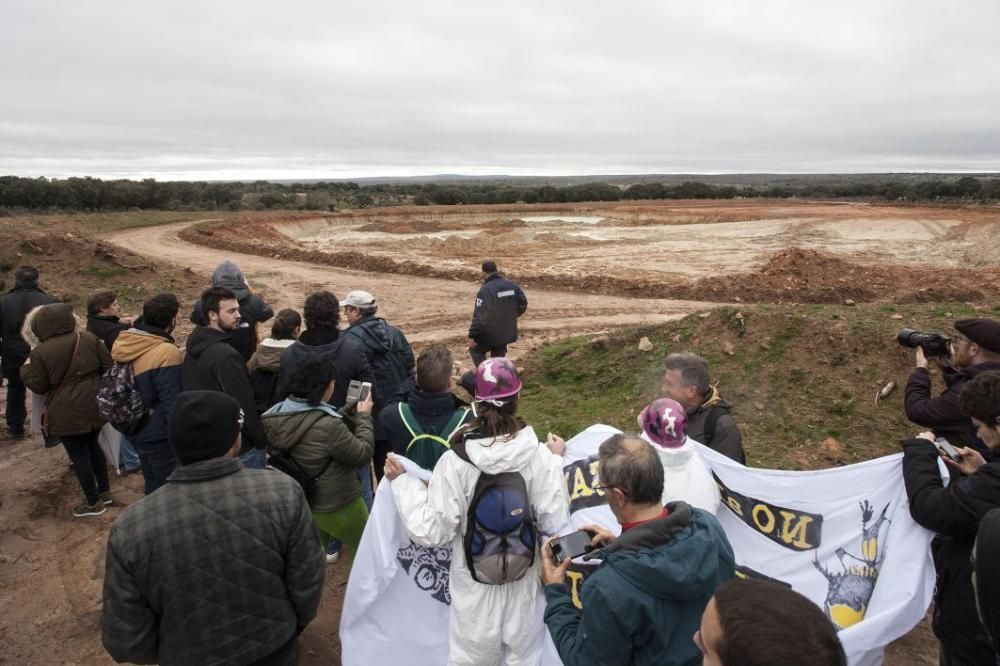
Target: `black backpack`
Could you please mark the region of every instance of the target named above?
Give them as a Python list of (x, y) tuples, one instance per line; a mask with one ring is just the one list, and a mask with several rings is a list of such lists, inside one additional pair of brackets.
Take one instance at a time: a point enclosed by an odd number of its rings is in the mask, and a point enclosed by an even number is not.
[[(486, 584), (499, 585), (520, 579), (530, 570), (534, 562), (538, 539), (538, 533), (524, 476), (517, 472), (508, 472), (492, 475), (481, 471), (469, 505), (466, 530), (463, 540), (466, 565), (475, 581)], [(478, 433), (469, 432), (452, 445), (452, 450), (463, 460), (472, 465), (466, 450), (466, 440), (471, 436), (482, 436)]]
[(307, 500), (311, 502), (317, 481), (327, 470), (334, 460), (329, 458), (319, 473), (313, 476), (309, 475), (292, 457), (289, 450), (276, 449), (268, 455), (268, 466), (289, 476), (297, 482), (302, 488)]
[(113, 362), (112, 366), (101, 376), (96, 398), (99, 415), (117, 430), (127, 436), (133, 436), (142, 430), (148, 421), (151, 413), (145, 404), (136, 384), (131, 363)]

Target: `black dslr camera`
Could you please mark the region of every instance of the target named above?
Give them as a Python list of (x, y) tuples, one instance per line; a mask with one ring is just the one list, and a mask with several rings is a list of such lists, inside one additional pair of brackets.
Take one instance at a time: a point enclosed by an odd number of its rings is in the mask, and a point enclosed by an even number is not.
[(946, 357), (950, 355), (950, 338), (938, 333), (932, 332), (921, 332), (908, 328), (904, 328), (897, 334), (897, 341), (902, 345), (909, 348), (921, 348), (927, 357)]

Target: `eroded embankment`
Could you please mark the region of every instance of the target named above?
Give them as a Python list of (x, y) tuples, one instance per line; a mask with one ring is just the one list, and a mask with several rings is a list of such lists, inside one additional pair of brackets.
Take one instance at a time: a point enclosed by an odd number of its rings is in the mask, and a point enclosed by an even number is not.
[[(1000, 296), (1000, 274), (995, 270), (934, 269), (890, 264), (862, 264), (816, 250), (791, 247), (774, 253), (757, 271), (731, 273), (690, 280), (676, 278), (640, 279), (601, 274), (556, 275), (517, 271), (516, 260), (509, 274), (524, 286), (631, 297), (654, 297), (723, 302), (741, 301), (751, 302), (839, 303), (849, 299), (854, 301), (921, 302), (942, 300), (981, 301)], [(360, 251), (325, 251), (300, 247), (272, 227), (270, 221), (225, 220), (194, 225), (179, 233), (183, 240), (199, 245), (257, 255), (365, 271), (448, 279), (474, 280), (481, 274), (474, 268), (441, 267), (415, 261), (393, 259), (379, 254)]]

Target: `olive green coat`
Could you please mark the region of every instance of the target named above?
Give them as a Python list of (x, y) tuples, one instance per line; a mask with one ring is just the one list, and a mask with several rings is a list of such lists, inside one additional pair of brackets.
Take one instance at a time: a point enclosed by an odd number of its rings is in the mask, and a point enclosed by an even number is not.
[(290, 397), (261, 416), (272, 449), (286, 450), (305, 472), (311, 475), (318, 474), (329, 459), (333, 458), (330, 466), (317, 481), (310, 500), (312, 511), (330, 511), (340, 508), (361, 496), (361, 487), (356, 468), (371, 462), (374, 449), (373, 427), (370, 413), (356, 414), (356, 426), (353, 435), (343, 418), (331, 415), (332, 408), (310, 408), (306, 403)]
[[(98, 413), (96, 398), (100, 377), (112, 364), (110, 354), (104, 344), (93, 334), (85, 331), (76, 333), (76, 322), (70, 304), (57, 303), (42, 307), (32, 320), (31, 329), (41, 343), (30, 354), (28, 363), (22, 366), (20, 370), (22, 380), (29, 389), (38, 394), (48, 394), (47, 418), (49, 434), (60, 436), (86, 434), (100, 429), (104, 423)], [(75, 360), (73, 354), (78, 334), (80, 338)]]

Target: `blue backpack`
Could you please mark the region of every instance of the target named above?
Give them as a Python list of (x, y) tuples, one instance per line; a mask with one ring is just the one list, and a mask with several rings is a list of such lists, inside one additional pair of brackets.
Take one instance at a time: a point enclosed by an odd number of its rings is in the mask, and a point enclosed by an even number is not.
[[(466, 565), (475, 581), (486, 584), (500, 585), (520, 579), (532, 568), (537, 548), (538, 534), (533, 511), (524, 477), (519, 472), (507, 472), (493, 475), (481, 472), (475, 487), (468, 511), (466, 531), (463, 539)], [(465, 462), (472, 464), (466, 450), (466, 439), (479, 433), (468, 432), (452, 445), (452, 450)]]

